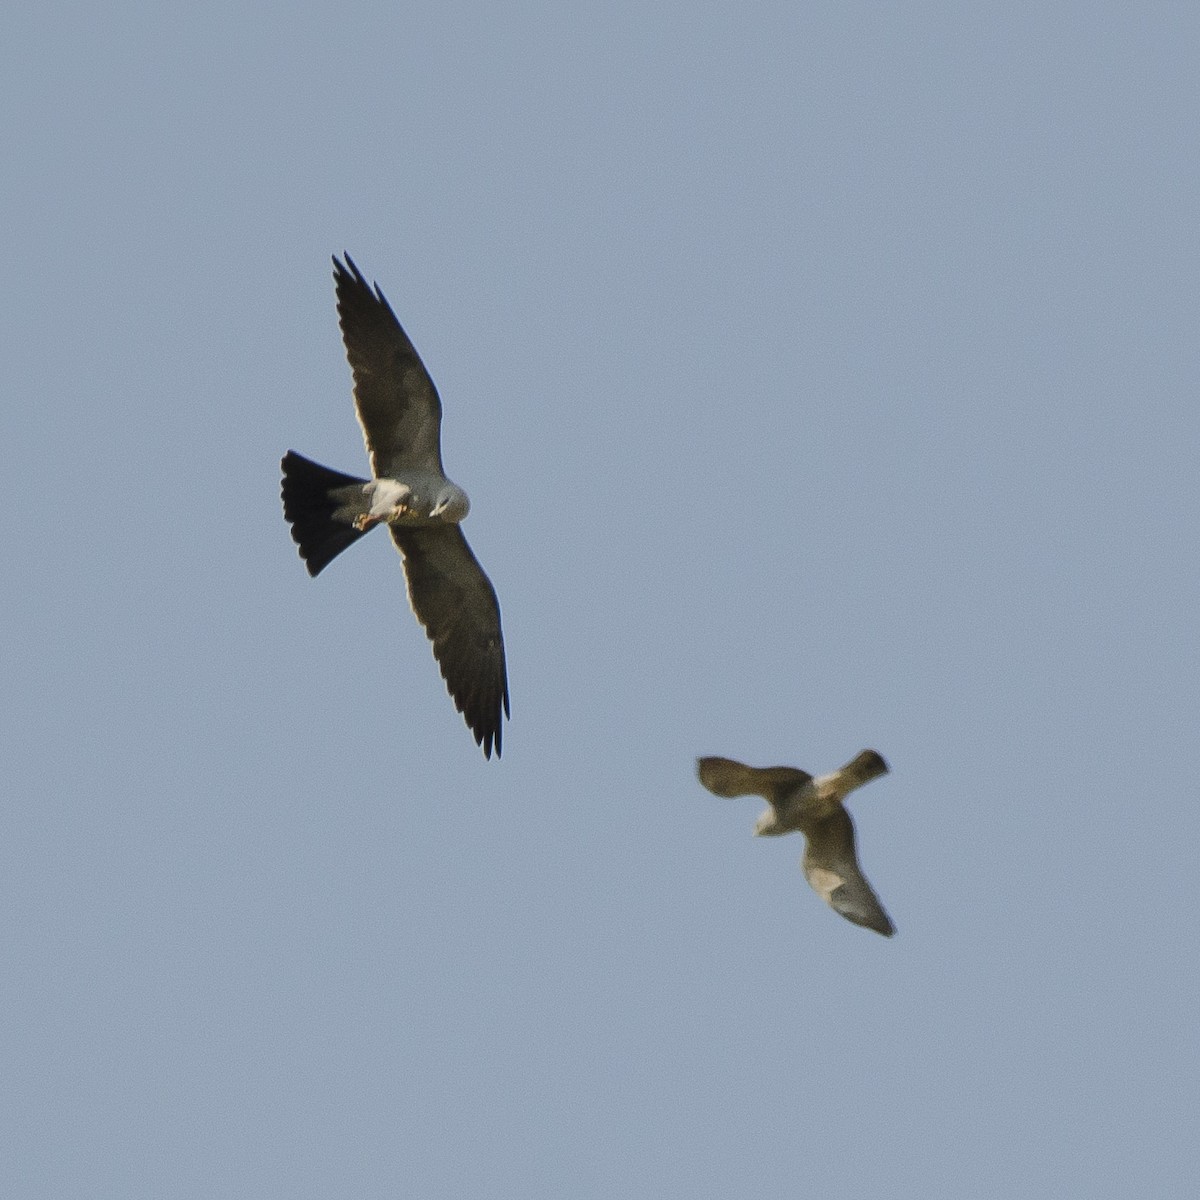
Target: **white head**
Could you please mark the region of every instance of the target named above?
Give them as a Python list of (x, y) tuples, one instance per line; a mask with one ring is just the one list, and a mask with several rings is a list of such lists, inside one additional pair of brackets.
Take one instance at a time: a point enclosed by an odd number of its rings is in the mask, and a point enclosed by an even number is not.
[(455, 484), (447, 480), (437, 493), (429, 517), (449, 523), (460, 523), (468, 515), (470, 504), (466, 493)]

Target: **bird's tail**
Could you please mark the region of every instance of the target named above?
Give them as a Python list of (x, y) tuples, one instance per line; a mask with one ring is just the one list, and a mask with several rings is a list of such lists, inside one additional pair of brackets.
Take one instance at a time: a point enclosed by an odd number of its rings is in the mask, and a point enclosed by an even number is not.
[(289, 450), (282, 459), (282, 498), (285, 518), (291, 526), (291, 533), (310, 574), (315, 577), (329, 562), (367, 532), (354, 528), (353, 520), (369, 511), (369, 503), (362, 488), (369, 481), (332, 470)]

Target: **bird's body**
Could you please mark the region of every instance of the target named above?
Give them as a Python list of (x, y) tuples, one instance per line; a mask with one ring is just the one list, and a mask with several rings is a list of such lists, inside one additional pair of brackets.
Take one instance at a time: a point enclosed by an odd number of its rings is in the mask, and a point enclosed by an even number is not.
[(367, 483), (362, 489), (369, 506), (367, 512), (355, 518), (355, 526), (363, 531), (382, 521), (394, 526), (417, 526), (460, 522), (469, 513), (469, 501), (464, 491), (446, 478), (429, 472), (411, 471), (405, 472), (402, 479), (378, 478)]
[(377, 524), (386, 524), (404, 560), (410, 604), (427, 633), (451, 696), (486, 756), (501, 752), (502, 715), (509, 713), (506, 668), (498, 602), (493, 588), (458, 527), (470, 508), (466, 493), (444, 475), (440, 449), (441, 403), (432, 380), (379, 288), (371, 288), (348, 255), (345, 264), (333, 259), (340, 327), (354, 378), (354, 400), (372, 470), (371, 479), (341, 474), (289, 450), (282, 460), (284, 513), (309, 573), (315, 577), (336, 556)]
[(754, 833), (761, 836), (779, 836), (793, 832), (803, 833), (807, 842), (801, 868), (813, 889), (834, 909), (849, 920), (890, 937), (895, 929), (857, 864), (854, 826), (843, 802), (852, 790), (889, 771), (880, 754), (867, 749), (839, 770), (817, 777), (791, 767), (754, 768), (727, 758), (709, 757), (698, 759), (698, 775), (703, 785), (716, 795), (729, 798), (755, 794), (767, 799), (769, 807), (757, 820)]

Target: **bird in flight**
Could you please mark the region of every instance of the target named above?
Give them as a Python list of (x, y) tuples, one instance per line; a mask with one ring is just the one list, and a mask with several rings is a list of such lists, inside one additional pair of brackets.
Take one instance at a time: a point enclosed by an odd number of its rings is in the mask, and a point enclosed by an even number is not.
[(697, 773), (702, 784), (717, 796), (728, 798), (754, 794), (766, 799), (770, 807), (757, 819), (755, 835), (774, 836), (800, 831), (807, 841), (801, 865), (806, 879), (827, 904), (850, 921), (890, 937), (896, 930), (857, 864), (854, 825), (843, 803), (849, 793), (889, 771), (886, 762), (875, 750), (864, 750), (848, 764), (819, 778), (791, 767), (754, 768), (723, 757), (704, 757), (697, 760)]
[(352, 374), (355, 406), (370, 462), (370, 480), (330, 470), (289, 449), (281, 461), (283, 511), (308, 572), (314, 577), (336, 556), (378, 524), (386, 524), (403, 559), (411, 608), (427, 633), (448, 691), (487, 758), (501, 754), (502, 716), (510, 713), (499, 605), (494, 588), (469, 547), (459, 525), (470, 509), (466, 493), (445, 476), (440, 451), (441, 404), (436, 387), (378, 285), (372, 288), (347, 254), (344, 263), (333, 258), (339, 324)]

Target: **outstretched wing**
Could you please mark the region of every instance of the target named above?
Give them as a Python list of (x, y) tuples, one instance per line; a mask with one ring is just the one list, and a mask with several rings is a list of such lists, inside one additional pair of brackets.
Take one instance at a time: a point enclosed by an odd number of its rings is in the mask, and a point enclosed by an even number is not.
[(888, 773), (889, 769), (887, 763), (878, 752), (869, 749), (861, 752), (838, 772), (844, 783), (844, 795), (877, 778)]
[(789, 767), (754, 768), (727, 758), (712, 756), (697, 759), (697, 773), (701, 783), (714, 794), (726, 798), (748, 795), (759, 795), (774, 805), (785, 795), (810, 781), (813, 777), (800, 770)]
[(395, 478), (407, 470), (427, 470), (443, 476), (440, 448), (441, 404), (434, 384), (378, 285), (372, 288), (347, 254), (344, 264), (335, 257), (333, 261), (339, 323), (354, 382), (354, 400), (374, 476)]
[(833, 909), (852, 922), (871, 929), (885, 936), (891, 936), (896, 930), (857, 864), (854, 827), (849, 813), (839, 805), (825, 816), (804, 827), (807, 843), (802, 862), (803, 872), (810, 885)]
[(499, 606), (495, 591), (456, 524), (409, 527), (389, 526), (391, 534), (404, 559), (410, 603), (432, 643), (433, 652), (451, 696), (482, 749), (490, 759), (493, 746), (500, 757), (502, 716), (510, 713)]

